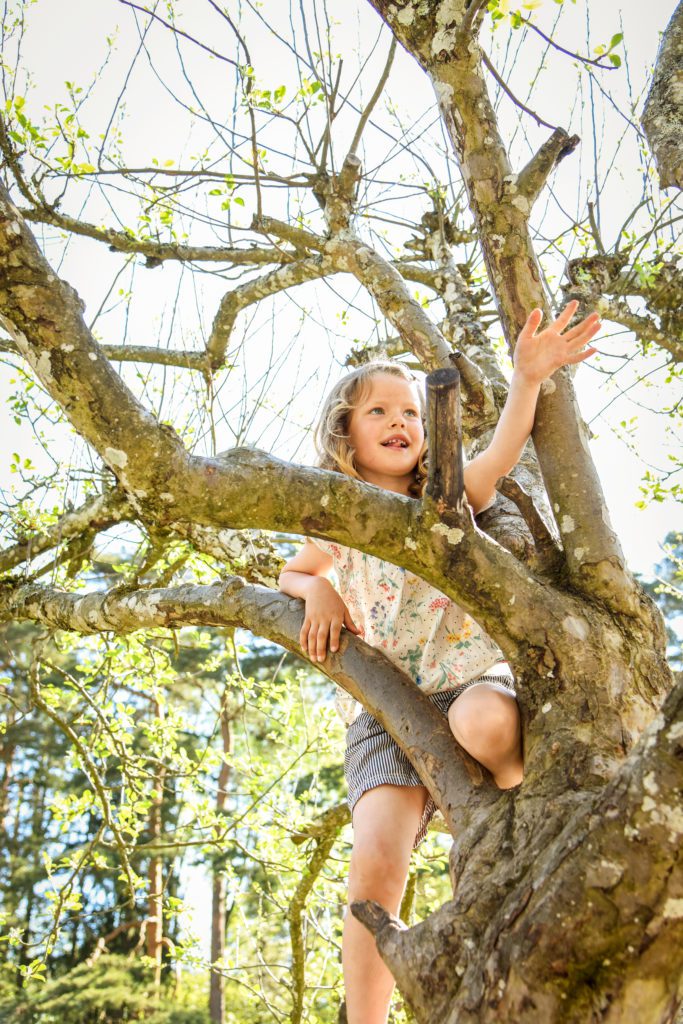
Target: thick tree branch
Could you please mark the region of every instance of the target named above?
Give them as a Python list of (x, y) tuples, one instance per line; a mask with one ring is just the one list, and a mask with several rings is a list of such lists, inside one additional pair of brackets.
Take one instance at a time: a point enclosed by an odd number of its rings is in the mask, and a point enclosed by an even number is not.
[(641, 123), (656, 162), (662, 188), (675, 187), (683, 189), (683, 2), (679, 2), (662, 37), (651, 85), (642, 116)]
[(348, 228), (342, 234), (334, 236), (327, 242), (326, 249), (338, 269), (350, 272), (365, 286), (376, 301), (383, 314), (387, 318), (416, 355), (427, 372), (449, 364), (450, 350), (441, 333), (428, 317), (421, 305), (412, 298), (398, 270), (362, 241)]
[[(190, 624), (241, 627), (267, 638), (300, 655), (299, 635), (302, 618), (302, 603), (266, 588), (247, 585), (239, 576), (208, 586), (185, 585), (168, 589), (82, 594), (71, 594), (34, 584), (0, 587), (0, 618), (30, 619), (58, 629), (75, 630), (84, 634), (113, 631), (119, 634), (160, 627), (173, 628)], [(458, 749), (445, 719), (415, 685), (414, 681), (378, 651), (344, 630), (337, 654), (329, 654), (322, 670), (368, 709), (403, 749), (434, 798), (452, 834), (462, 825), (473, 789), (464, 758), (457, 757)], [(478, 791), (475, 806), (490, 806), (509, 797), (492, 785)]]
[(459, 373), (454, 367), (433, 371), (427, 378), (427, 436), (429, 440), (429, 462), (426, 492), (433, 501), (450, 509), (461, 509), (464, 496), (461, 417), (460, 410)]
[[(210, 369), (205, 352), (199, 351), (166, 349), (155, 346), (129, 345), (120, 345), (101, 343), (100, 348), (109, 361), (132, 362), (166, 366), (175, 366), (204, 373), (209, 373)], [(0, 341), (0, 352), (12, 354), (22, 354), (15, 341)]]

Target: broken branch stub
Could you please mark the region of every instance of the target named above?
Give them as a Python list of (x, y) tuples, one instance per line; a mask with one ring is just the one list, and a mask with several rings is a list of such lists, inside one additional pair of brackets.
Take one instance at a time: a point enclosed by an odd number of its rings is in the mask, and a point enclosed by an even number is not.
[(427, 398), (427, 434), (429, 445), (428, 478), (426, 493), (438, 506), (442, 503), (452, 509), (460, 509), (464, 493), (462, 447), (462, 436), (459, 373), (455, 366), (436, 370), (428, 375), (426, 380)]

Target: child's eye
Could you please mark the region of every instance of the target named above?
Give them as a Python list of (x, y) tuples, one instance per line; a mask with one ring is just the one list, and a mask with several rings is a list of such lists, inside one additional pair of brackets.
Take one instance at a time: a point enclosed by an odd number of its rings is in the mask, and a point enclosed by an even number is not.
[[(418, 417), (418, 412), (413, 409), (409, 408), (404, 411), (414, 417)], [(383, 413), (384, 411), (383, 407), (375, 406), (368, 411), (371, 413), (378, 411)]]

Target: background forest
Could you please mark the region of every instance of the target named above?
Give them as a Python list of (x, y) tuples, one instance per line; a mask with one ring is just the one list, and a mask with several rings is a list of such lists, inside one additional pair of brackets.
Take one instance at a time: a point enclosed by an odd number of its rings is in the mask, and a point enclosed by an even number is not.
[[(55, 272), (78, 289), (90, 330), (131, 392), (196, 455), (217, 456), (233, 448), (258, 449), (288, 463), (313, 464), (310, 426), (326, 391), (351, 365), (386, 353), (423, 370), (376, 297), (318, 252), (323, 171), (339, 172), (349, 151), (363, 159), (357, 206), (359, 232), (404, 276), (412, 298), (456, 344), (458, 317), (475, 317), (501, 382), (512, 367), (466, 196), (430, 86), (369, 5), (361, 2), (153, 2), (3, 0), (1, 146), (5, 180)], [(268, 1020), (330, 1024), (338, 1019), (341, 990), (340, 942), (351, 834), (342, 769), (344, 729), (333, 708), (333, 682), (285, 648), (238, 626), (205, 624), (81, 633), (4, 614), (0, 619), (0, 1022), (101, 1024), (144, 1019), (151, 1024), (249, 1024)], [(581, 369), (575, 384), (613, 519), (629, 561), (666, 616), (671, 668), (682, 670), (683, 536), (680, 532), (681, 297), (678, 193), (662, 190), (639, 122), (660, 37), (676, 4), (657, 0), (644, 17), (634, 4), (490, 1), (480, 37), (492, 63), (490, 87), (514, 163), (523, 165), (557, 125), (578, 136), (532, 214), (531, 229), (547, 292), (556, 307), (576, 293), (606, 321), (597, 356)], [(0, 393), (2, 400), (0, 587), (36, 581), (74, 593), (108, 591), (121, 598), (155, 586), (210, 585), (234, 574), (270, 588), (301, 538), (288, 532), (150, 524), (116, 493), (114, 474), (41, 384), (8, 331), (0, 337)], [(450, 897), (448, 830), (438, 817), (414, 859), (400, 918), (420, 922)], [(397, 991), (391, 1021), (414, 1019)], [(437, 269), (447, 265), (464, 289), (459, 295)]]

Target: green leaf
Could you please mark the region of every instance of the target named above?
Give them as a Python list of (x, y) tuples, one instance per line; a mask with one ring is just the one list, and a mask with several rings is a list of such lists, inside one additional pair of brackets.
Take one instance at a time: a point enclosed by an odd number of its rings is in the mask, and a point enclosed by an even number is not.
[(238, 196), (233, 198), (233, 200), (235, 204), (242, 206), (244, 206), (244, 199)]
[(623, 39), (623, 33), (618, 33), (612, 36), (608, 50), (611, 50), (620, 43)]
[(618, 55), (609, 53), (609, 59), (614, 67), (621, 67), (621, 59)]

